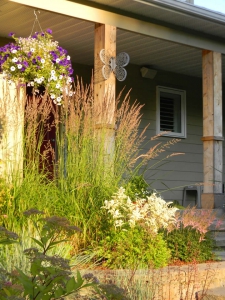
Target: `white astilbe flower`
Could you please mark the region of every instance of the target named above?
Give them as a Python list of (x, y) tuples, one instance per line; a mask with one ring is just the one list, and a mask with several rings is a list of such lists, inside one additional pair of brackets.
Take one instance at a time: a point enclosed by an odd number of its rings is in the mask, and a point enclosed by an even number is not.
[(175, 213), (178, 208), (169, 207), (169, 203), (163, 200), (160, 196), (155, 193), (145, 199), (136, 198), (134, 203), (130, 199), (125, 193), (125, 189), (121, 187), (112, 197), (112, 200), (107, 200), (103, 203), (105, 204), (102, 208), (107, 210), (111, 216), (115, 227), (121, 227), (126, 224), (133, 229), (136, 225), (147, 226), (149, 231), (156, 235), (160, 228), (167, 228), (171, 224), (175, 222)]

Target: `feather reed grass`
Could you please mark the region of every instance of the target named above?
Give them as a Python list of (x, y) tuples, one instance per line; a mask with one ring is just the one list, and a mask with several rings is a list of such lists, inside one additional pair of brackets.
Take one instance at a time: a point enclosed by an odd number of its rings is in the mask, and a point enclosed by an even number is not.
[[(145, 165), (152, 159), (164, 152), (167, 148), (178, 141), (174, 140), (164, 145), (159, 144), (151, 149), (145, 154), (140, 154), (143, 143), (146, 143), (146, 127), (140, 132), (139, 126), (142, 118), (141, 111), (143, 107), (138, 102), (130, 103), (130, 91), (123, 97), (123, 90), (114, 102), (111, 92), (107, 93), (99, 106), (94, 104), (94, 94), (93, 81), (89, 86), (85, 86), (77, 79), (72, 98), (64, 94), (64, 104), (60, 106), (54, 106), (46, 91), (38, 94), (26, 97), (23, 125), (23, 149), (21, 158), (23, 162), (23, 181), (19, 175), (14, 173), (10, 184), (1, 173), (0, 182), (0, 217), (3, 224), (10, 230), (20, 233), (25, 232), (24, 221), (22, 215), (23, 211), (33, 207), (52, 215), (65, 216), (83, 231), (80, 239), (73, 241), (74, 252), (84, 248), (102, 238), (103, 231), (105, 224), (105, 216), (101, 209), (105, 199), (109, 199), (119, 186), (125, 183)], [(6, 93), (2, 96), (5, 100)], [(1, 160), (7, 160), (6, 156)], [(3, 142), (1, 146), (5, 147)]]

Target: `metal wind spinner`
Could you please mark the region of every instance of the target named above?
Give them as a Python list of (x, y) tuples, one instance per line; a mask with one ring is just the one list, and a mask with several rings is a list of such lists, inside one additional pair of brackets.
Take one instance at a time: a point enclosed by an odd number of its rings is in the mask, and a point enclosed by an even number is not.
[(110, 75), (111, 72), (113, 72), (116, 77), (118, 81), (124, 81), (127, 75), (127, 72), (124, 67), (128, 65), (130, 59), (128, 54), (124, 52), (119, 53), (116, 57), (114, 57), (107, 55), (105, 49), (102, 49), (100, 52), (100, 58), (104, 65), (102, 68), (102, 74), (104, 78), (104, 79), (108, 79)]

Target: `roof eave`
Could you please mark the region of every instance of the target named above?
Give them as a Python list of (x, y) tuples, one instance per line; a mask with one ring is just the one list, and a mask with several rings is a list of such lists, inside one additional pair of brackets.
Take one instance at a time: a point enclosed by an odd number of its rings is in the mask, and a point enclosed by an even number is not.
[(132, 0), (135, 2), (154, 7), (162, 8), (167, 11), (170, 12), (170, 11), (174, 13), (174, 11), (175, 11), (180, 14), (188, 15), (194, 17), (198, 17), (196, 18), (202, 19), (220, 24), (225, 24), (225, 15), (221, 13), (212, 11), (212, 10), (189, 3), (185, 3), (177, 1), (171, 0)]

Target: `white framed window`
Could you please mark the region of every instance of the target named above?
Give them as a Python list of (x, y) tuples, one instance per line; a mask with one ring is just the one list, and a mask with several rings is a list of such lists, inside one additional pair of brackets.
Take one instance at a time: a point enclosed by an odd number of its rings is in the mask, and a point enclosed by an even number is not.
[(169, 88), (161, 86), (157, 86), (156, 94), (157, 96), (157, 100), (156, 113), (157, 111), (156, 120), (156, 128), (157, 134), (165, 132), (164, 136), (170, 136), (175, 137), (186, 138), (186, 91), (177, 89)]

